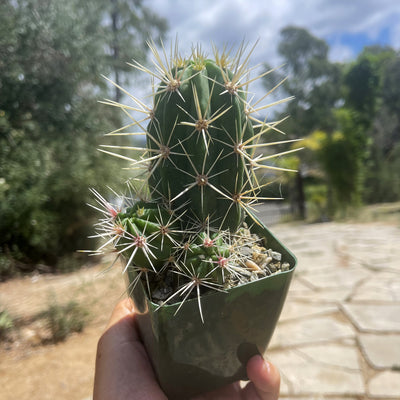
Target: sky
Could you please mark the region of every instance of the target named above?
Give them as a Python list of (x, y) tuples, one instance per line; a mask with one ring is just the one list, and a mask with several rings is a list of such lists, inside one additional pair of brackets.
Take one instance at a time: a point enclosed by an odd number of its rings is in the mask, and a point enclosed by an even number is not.
[(271, 65), (279, 65), (279, 59), (277, 51), (280, 30), (289, 25), (307, 28), (311, 34), (326, 41), (330, 47), (329, 58), (333, 61), (348, 61), (355, 58), (364, 46), (378, 43), (400, 49), (400, 0), (174, 0), (147, 0), (147, 5), (169, 21), (169, 39), (178, 36), (180, 46), (187, 55), (192, 44), (201, 43), (203, 48), (209, 50), (211, 41), (221, 48), (225, 44), (233, 45), (245, 41), (251, 43), (259, 41), (252, 57), (255, 63), (267, 62)]

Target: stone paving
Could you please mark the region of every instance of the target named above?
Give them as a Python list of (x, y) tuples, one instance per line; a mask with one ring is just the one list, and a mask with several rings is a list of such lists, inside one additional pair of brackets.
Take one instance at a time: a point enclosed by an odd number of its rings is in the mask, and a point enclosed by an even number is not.
[(270, 230), (298, 256), (298, 267), (279, 323), (267, 353), (268, 358), (278, 366), (282, 374), (281, 400), (345, 400), (400, 399), (400, 230), (397, 226), (377, 224), (351, 224), (329, 223), (309, 225), (277, 225)]
[(267, 357), (279, 367), (282, 379), (280, 400), (400, 400), (400, 227), (378, 224), (355, 224), (327, 223), (310, 225), (281, 224), (273, 226), (271, 230), (298, 257), (298, 265), (281, 318), (267, 352)]

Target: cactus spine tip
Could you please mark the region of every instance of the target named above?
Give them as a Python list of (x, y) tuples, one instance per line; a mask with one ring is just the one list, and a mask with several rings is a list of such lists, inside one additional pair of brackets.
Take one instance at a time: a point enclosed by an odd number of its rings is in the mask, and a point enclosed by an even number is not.
[[(148, 192), (147, 200), (134, 200), (129, 196), (129, 204), (122, 211), (112, 206), (94, 191), (98, 206), (107, 210), (98, 225), (98, 235), (106, 239), (99, 252), (111, 243), (117, 253), (126, 259), (125, 270), (133, 271), (132, 286), (142, 279), (150, 293), (155, 281), (151, 277), (155, 275), (169, 281), (174, 290), (161, 303), (180, 297), (187, 298), (193, 290), (199, 296), (204, 289), (223, 290), (249, 270), (239, 250), (243, 237), (238, 235), (246, 215), (253, 217), (254, 207), (258, 201), (270, 198), (257, 196), (262, 188), (270, 183), (260, 184), (256, 171), (263, 169), (275, 171), (286, 169), (265, 162), (296, 150), (264, 155), (258, 152), (270, 146), (293, 142), (289, 140), (270, 143), (259, 142), (270, 131), (280, 132), (278, 126), (281, 121), (271, 122), (259, 119), (258, 115), (271, 105), (262, 105), (265, 96), (253, 104), (248, 98), (248, 85), (268, 74), (266, 72), (254, 78), (250, 77), (249, 61), (255, 45), (247, 52), (246, 45), (242, 43), (234, 55), (225, 47), (221, 53), (213, 46), (213, 59), (208, 58), (199, 46), (193, 48), (190, 57), (184, 58), (179, 54), (177, 43), (167, 52), (162, 44), (160, 53), (152, 40), (148, 44), (153, 56), (153, 69), (148, 68), (135, 61), (129, 65), (150, 76), (152, 82), (153, 104), (149, 106), (122, 88), (118, 86), (131, 101), (131, 106), (106, 99), (104, 103), (120, 109), (131, 121), (123, 127), (109, 133), (108, 137), (145, 135), (147, 146), (133, 145), (126, 146), (106, 145), (99, 149), (104, 153), (122, 158), (130, 163), (132, 169), (141, 169), (144, 179), (134, 176)], [(117, 153), (116, 149), (131, 152), (133, 156)], [(139, 113), (144, 118), (136, 118)], [(252, 239), (247, 239), (247, 247)]]

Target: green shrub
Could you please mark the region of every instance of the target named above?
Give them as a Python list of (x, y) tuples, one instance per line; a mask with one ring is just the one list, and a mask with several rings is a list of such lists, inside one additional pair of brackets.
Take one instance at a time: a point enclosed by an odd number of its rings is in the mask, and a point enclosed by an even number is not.
[(326, 220), (328, 215), (328, 196), (327, 189), (326, 185), (318, 183), (306, 185), (305, 192), (307, 200), (307, 211), (308, 219), (313, 222)]
[(16, 273), (16, 272), (14, 264), (15, 264), (13, 260), (9, 257), (3, 254), (2, 253), (1, 248), (0, 251), (0, 281), (6, 278), (13, 277)]
[(68, 273), (73, 272), (79, 270), (82, 266), (84, 262), (87, 262), (87, 257), (85, 260), (82, 254), (78, 254), (74, 253), (72, 254), (68, 254), (61, 257), (59, 259), (57, 263), (57, 272), (62, 273)]
[(51, 337), (52, 341), (57, 342), (63, 341), (71, 334), (75, 332), (82, 332), (87, 322), (88, 322), (89, 315), (89, 311), (75, 301), (69, 301), (66, 305), (62, 305), (55, 303), (50, 304), (47, 310), (43, 313), (43, 317), (46, 319), (48, 327), (51, 333)]
[(9, 332), (14, 326), (13, 320), (9, 313), (4, 309), (0, 309), (0, 340), (2, 340), (6, 338)]

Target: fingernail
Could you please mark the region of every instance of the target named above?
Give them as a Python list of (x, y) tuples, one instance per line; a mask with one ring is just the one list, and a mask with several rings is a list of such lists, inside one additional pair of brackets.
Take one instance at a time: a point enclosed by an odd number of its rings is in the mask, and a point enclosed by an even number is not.
[(262, 355), (260, 354), (258, 354), (254, 356), (254, 359), (258, 361), (255, 361), (260, 364), (262, 364), (262, 369), (263, 369), (267, 372), (271, 371), (270, 370), (270, 363), (264, 359)]
[(264, 370), (268, 373), (270, 373), (271, 369), (271, 363), (268, 361), (263, 359), (264, 367), (263, 365)]

